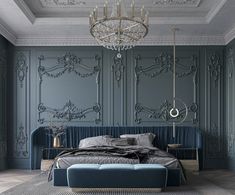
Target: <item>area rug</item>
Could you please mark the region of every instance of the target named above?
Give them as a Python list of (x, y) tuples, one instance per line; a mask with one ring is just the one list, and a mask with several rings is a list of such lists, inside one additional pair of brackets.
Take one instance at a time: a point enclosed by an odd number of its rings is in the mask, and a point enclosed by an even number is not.
[[(140, 191), (141, 192), (129, 192), (129, 193), (124, 191), (116, 192), (102, 192), (104, 193), (97, 192), (75, 193), (71, 191), (68, 187), (54, 187), (51, 182), (47, 182), (47, 175), (45, 173), (35, 176), (33, 179), (8, 190), (8, 191), (1, 193), (1, 195), (153, 195), (157, 193), (144, 193)], [(196, 185), (192, 185), (192, 180), (190, 180), (190, 183), (186, 185), (183, 185), (179, 187), (169, 187), (164, 191), (156, 194), (162, 195), (160, 194), (167, 195), (194, 195), (205, 194), (201, 192), (203, 191), (197, 189), (197, 185), (201, 186), (201, 184), (195, 181)], [(213, 195), (217, 195), (214, 192)]]

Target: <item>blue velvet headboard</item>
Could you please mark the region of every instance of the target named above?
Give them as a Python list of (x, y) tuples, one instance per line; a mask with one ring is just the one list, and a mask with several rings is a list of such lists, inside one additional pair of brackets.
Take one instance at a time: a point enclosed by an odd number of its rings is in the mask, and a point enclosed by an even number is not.
[[(165, 150), (168, 143), (180, 143), (185, 147), (198, 148), (202, 148), (202, 137), (201, 133), (198, 128), (194, 127), (186, 127), (184, 126), (176, 127), (176, 135), (175, 140), (172, 136), (172, 127), (168, 126), (159, 126), (157, 127), (67, 127), (65, 135), (61, 136), (62, 143), (64, 147), (71, 148), (75, 148), (79, 146), (79, 141), (84, 138), (89, 137), (101, 135), (111, 135), (114, 137), (118, 137), (122, 134), (135, 134), (139, 133), (150, 132), (155, 133), (156, 137), (154, 141), (154, 145), (159, 148)], [(45, 127), (40, 127), (34, 131), (31, 135), (31, 169), (40, 168), (40, 163), (42, 152), (42, 148), (48, 148), (52, 147), (52, 137), (48, 135), (48, 130), (45, 130)]]

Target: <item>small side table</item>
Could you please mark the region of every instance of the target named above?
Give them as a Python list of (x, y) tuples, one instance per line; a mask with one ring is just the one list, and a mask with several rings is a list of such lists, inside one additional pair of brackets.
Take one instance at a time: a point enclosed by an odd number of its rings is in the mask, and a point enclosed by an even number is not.
[(65, 150), (72, 149), (70, 148), (58, 147), (60, 148), (43, 148), (42, 151), (41, 167), (41, 171), (48, 171), (51, 166), (53, 163), (56, 156), (60, 153)]
[(167, 152), (173, 155), (178, 159), (179, 159), (185, 170), (188, 171), (192, 172), (199, 171), (199, 163), (198, 148), (185, 148), (181, 147), (177, 148), (171, 148), (167, 147)]

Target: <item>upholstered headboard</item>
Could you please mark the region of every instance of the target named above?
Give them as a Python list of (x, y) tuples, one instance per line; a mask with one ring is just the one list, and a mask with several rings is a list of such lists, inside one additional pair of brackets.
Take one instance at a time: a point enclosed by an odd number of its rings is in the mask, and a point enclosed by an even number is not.
[[(166, 149), (167, 144), (172, 143), (180, 143), (185, 147), (198, 148), (202, 148), (202, 137), (201, 133), (198, 128), (194, 127), (186, 127), (184, 126), (176, 127), (176, 136), (174, 139), (172, 136), (172, 127), (168, 126), (156, 127), (67, 127), (65, 135), (61, 136), (61, 141), (63, 146), (67, 148), (74, 148), (78, 147), (80, 140), (84, 138), (89, 137), (101, 135), (111, 135), (114, 137), (118, 137), (122, 134), (133, 134), (149, 132), (156, 134), (156, 137), (154, 141), (154, 146), (164, 150)], [(40, 162), (42, 153), (41, 152), (43, 148), (48, 148), (52, 147), (52, 137), (48, 135), (48, 130), (45, 129), (45, 127), (40, 127), (34, 131), (31, 135), (31, 169), (40, 168)]]

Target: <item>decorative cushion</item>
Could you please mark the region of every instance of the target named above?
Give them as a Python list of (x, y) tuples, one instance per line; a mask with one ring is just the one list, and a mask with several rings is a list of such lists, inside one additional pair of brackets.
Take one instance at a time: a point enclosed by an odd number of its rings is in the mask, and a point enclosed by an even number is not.
[(136, 145), (136, 139), (134, 138), (112, 138), (112, 137), (108, 135), (103, 135), (105, 136), (89, 137), (81, 140), (79, 144), (79, 148), (87, 148), (91, 147), (108, 146), (125, 146)]
[(80, 140), (79, 147), (80, 148), (87, 148), (97, 146), (104, 146), (108, 145), (107, 138), (111, 138), (111, 136), (107, 135), (102, 136), (90, 137)]
[(121, 138), (134, 138), (136, 139), (137, 145), (149, 147), (153, 147), (153, 144), (152, 143), (156, 135), (152, 133), (144, 133), (142, 134), (128, 134), (120, 135)]
[(125, 146), (136, 145), (137, 143), (136, 144), (136, 139), (134, 138), (108, 138), (107, 141), (108, 141), (110, 146)]

